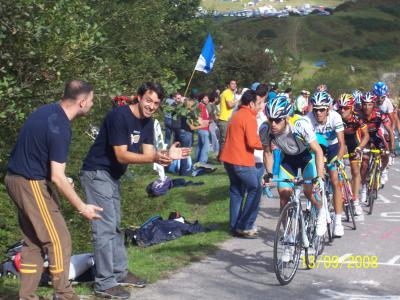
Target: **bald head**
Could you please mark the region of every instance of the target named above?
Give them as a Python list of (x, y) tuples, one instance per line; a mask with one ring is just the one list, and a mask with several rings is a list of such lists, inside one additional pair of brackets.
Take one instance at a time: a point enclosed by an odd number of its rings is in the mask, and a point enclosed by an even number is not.
[(62, 100), (78, 100), (79, 96), (83, 95), (87, 95), (91, 93), (93, 91), (93, 87), (88, 83), (84, 81), (80, 80), (71, 80), (66, 83)]

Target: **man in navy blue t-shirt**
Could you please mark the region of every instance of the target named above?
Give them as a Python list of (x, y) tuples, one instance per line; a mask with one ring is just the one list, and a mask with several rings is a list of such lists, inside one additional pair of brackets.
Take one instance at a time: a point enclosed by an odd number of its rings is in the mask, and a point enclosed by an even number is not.
[(144, 83), (138, 90), (138, 101), (132, 104), (116, 108), (108, 113), (105, 118), (99, 132), (84, 161), (81, 173), (81, 182), (86, 194), (87, 201), (103, 208), (101, 215), (103, 219), (92, 221), (95, 262), (96, 266), (95, 285), (95, 294), (99, 297), (117, 297), (121, 299), (129, 298), (130, 294), (124, 290), (123, 286), (145, 287), (146, 282), (128, 271), (128, 262), (124, 244), (120, 229), (120, 177), (125, 173), (128, 164), (158, 163), (165, 166), (170, 164), (172, 160), (186, 158), (190, 153), (190, 148), (178, 148), (176, 143), (168, 151), (157, 152), (154, 147), (154, 129), (152, 116), (158, 108), (164, 95), (162, 87), (155, 83)]
[(62, 101), (42, 106), (30, 115), (21, 129), (8, 164), (8, 172), (5, 178), (5, 182), (8, 193), (17, 206), (19, 221), (24, 241), (21, 254), (21, 282), (19, 294), (19, 299), (36, 299), (35, 292), (38, 286), (43, 269), (44, 255), (48, 255), (49, 265), (49, 270), (52, 275), (52, 281), (55, 292), (55, 299), (79, 299), (74, 293), (69, 280), (69, 271), (71, 251), (71, 238), (67, 227), (61, 214), (56, 196), (49, 185), (49, 181), (53, 182), (71, 204), (87, 219), (91, 220), (101, 217), (96, 213), (102, 209), (90, 204), (85, 204), (77, 194), (65, 174), (65, 170), (69, 145), (71, 141), (71, 121), (75, 118), (85, 114), (90, 110), (93, 104), (93, 89), (88, 83), (78, 80), (71, 80), (66, 84)]

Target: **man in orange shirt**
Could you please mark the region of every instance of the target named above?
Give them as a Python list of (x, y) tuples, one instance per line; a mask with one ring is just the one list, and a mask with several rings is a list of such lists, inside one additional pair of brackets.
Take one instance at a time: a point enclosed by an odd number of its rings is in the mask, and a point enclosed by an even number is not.
[[(258, 212), (261, 193), (260, 183), (255, 166), (254, 149), (262, 150), (262, 144), (257, 132), (257, 124), (256, 115), (263, 103), (262, 98), (256, 96), (255, 91), (249, 90), (243, 94), (241, 101), (241, 106), (237, 112), (233, 115), (228, 125), (225, 145), (222, 151), (220, 159), (223, 161), (230, 180), (230, 229), (233, 234), (237, 234), (243, 237), (254, 237), (257, 233), (254, 225)], [(247, 192), (246, 202), (242, 205), (244, 201), (245, 192)]]

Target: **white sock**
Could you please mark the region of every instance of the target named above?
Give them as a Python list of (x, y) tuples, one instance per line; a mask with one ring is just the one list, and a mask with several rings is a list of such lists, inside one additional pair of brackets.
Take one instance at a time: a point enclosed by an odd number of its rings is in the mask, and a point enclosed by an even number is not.
[(337, 225), (341, 225), (341, 219), (342, 215), (340, 214), (336, 214), (335, 218), (335, 222)]

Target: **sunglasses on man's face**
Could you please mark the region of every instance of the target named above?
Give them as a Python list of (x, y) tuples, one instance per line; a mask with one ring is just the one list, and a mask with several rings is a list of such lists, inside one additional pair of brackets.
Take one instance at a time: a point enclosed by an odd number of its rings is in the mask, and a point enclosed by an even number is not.
[(340, 105), (339, 110), (345, 110), (346, 111), (351, 109), (351, 107), (341, 106)]
[(313, 112), (316, 112), (314, 113), (318, 112), (322, 112), (326, 111), (326, 108), (313, 108)]
[(284, 119), (285, 118), (270, 118), (269, 120), (272, 124), (273, 122), (277, 124), (281, 123)]

